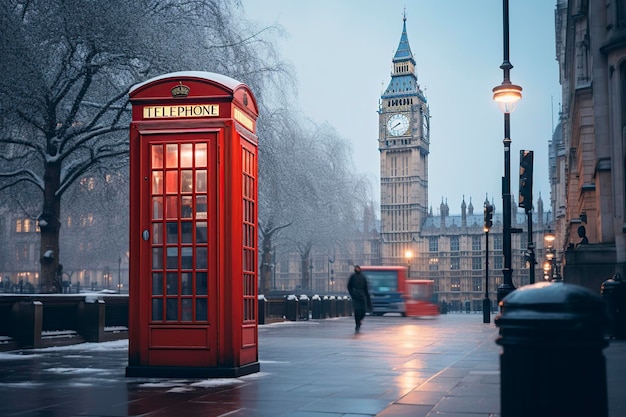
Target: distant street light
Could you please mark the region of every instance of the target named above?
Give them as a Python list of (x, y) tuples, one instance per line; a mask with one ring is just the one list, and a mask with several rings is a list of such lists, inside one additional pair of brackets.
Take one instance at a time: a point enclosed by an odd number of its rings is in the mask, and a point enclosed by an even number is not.
[(509, 4), (508, 0), (503, 0), (503, 62), (500, 67), (503, 71), (503, 80), (502, 84), (493, 88), (493, 99), (497, 103), (504, 114), (504, 175), (502, 185), (503, 213), (503, 255), (504, 259), (503, 278), (503, 284), (499, 286), (497, 294), (499, 302), (511, 292), (515, 290), (512, 280), (513, 271), (511, 261), (512, 261), (511, 246), (511, 183), (510, 160), (510, 148), (511, 144), (510, 131), (510, 113), (514, 111), (517, 103), (522, 97), (522, 88), (511, 83), (510, 78), (510, 71), (513, 67), (509, 60)]
[(551, 280), (559, 280), (560, 278), (556, 256), (556, 251), (553, 246), (556, 238), (555, 234), (549, 229), (544, 235), (544, 240), (546, 244), (546, 262), (544, 262), (544, 278)]
[(413, 252), (411, 250), (407, 250), (405, 253), (405, 257), (407, 261), (407, 278), (409, 279), (411, 278), (411, 274), (410, 270), (411, 266), (411, 260), (413, 256)]

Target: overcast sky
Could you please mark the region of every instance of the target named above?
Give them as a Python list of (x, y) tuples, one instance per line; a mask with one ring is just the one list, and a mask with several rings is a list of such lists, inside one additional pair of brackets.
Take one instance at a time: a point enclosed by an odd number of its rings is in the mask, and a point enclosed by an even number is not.
[[(447, 200), (451, 214), (459, 214), (463, 196), (480, 210), (486, 194), (495, 202), (497, 212), (502, 208), (502, 177), (504, 173), (504, 117), (492, 99), (492, 88), (502, 83), (503, 41), (502, 0), (404, 0), (326, 0), (306, 1), (284, 0), (242, 0), (247, 18), (262, 25), (280, 24), (288, 35), (278, 42), (283, 58), (291, 62), (296, 71), (299, 88), (299, 104), (303, 112), (318, 123), (326, 121), (353, 144), (353, 155), (358, 170), (367, 173), (375, 187), (375, 198), (379, 203), (378, 103), (382, 92), (390, 82), (391, 62), (401, 37), (403, 12), (406, 8), (408, 38), (416, 63), (418, 82), (425, 93), (430, 107), (431, 123), (429, 166), (429, 205), (437, 215), (442, 199)], [(523, 87), (523, 97), (511, 118), (511, 188), (517, 202), (519, 155), (520, 149), (535, 151), (534, 201), (540, 194), (547, 211), (550, 200), (548, 169), (548, 142), (557, 123), (561, 97), (556, 58), (554, 20), (556, 0), (510, 0), (510, 43), (511, 81)]]

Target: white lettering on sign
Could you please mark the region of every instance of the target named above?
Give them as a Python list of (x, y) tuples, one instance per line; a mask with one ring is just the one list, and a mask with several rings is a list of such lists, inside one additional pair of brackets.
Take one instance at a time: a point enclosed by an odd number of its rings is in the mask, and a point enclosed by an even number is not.
[(219, 117), (219, 105), (199, 104), (191, 104), (189, 105), (167, 106), (145, 106), (143, 109), (143, 117), (147, 119), (154, 118), (169, 118), (192, 117)]

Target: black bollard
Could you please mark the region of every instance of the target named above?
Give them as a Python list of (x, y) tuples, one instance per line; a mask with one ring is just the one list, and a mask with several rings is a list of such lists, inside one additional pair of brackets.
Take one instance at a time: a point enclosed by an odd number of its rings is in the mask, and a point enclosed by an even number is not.
[(322, 299), (321, 306), (321, 318), (327, 318), (331, 317), (330, 314), (330, 300), (328, 296), (324, 296)]
[(559, 282), (544, 282), (522, 287), (513, 292), (500, 303), (501, 312), (494, 321), (500, 329), (500, 335), (496, 341), (502, 348), (500, 359), (501, 385), (501, 417), (608, 417), (608, 407), (605, 358), (602, 351), (608, 344), (603, 333), (607, 318), (605, 306), (600, 296), (581, 286)]
[(329, 318), (332, 318), (337, 317), (337, 313), (336, 308), (337, 304), (336, 303), (336, 297), (334, 296), (330, 296), (329, 299), (329, 307), (330, 309), (329, 314)]
[(310, 310), (309, 303), (310, 299), (309, 298), (306, 294), (302, 294), (299, 298), (298, 303), (298, 320), (309, 320), (309, 308)]
[(294, 294), (287, 296), (286, 303), (286, 312), (285, 319), (288, 321), (298, 321), (298, 297)]
[(258, 297), (258, 325), (261, 325), (266, 324), (267, 310), (267, 306), (266, 302), (267, 300), (263, 294), (259, 294)]
[(611, 321), (608, 329), (611, 337), (622, 340), (626, 339), (626, 284), (622, 279), (621, 274), (617, 273), (612, 277), (603, 282), (601, 286), (601, 295), (606, 304), (609, 316)]
[(311, 305), (311, 318), (314, 319), (318, 319), (322, 318), (321, 313), (321, 300), (320, 296), (316, 294), (312, 297), (310, 301)]

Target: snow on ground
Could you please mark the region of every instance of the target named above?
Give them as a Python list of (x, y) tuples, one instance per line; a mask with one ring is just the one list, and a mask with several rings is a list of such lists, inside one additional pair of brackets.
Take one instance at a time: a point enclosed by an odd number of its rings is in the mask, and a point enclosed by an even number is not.
[[(71, 359), (91, 358), (90, 352), (102, 352), (116, 350), (128, 350), (128, 339), (97, 343), (84, 343), (73, 345), (35, 349), (31, 349), (9, 352), (0, 352), (0, 361), (30, 360), (48, 357), (50, 353), (60, 353), (62, 358)], [(148, 379), (138, 385), (144, 388), (153, 388), (168, 389), (168, 392), (186, 392), (196, 389), (226, 386), (235, 386), (243, 383), (247, 380), (263, 378), (272, 374), (265, 372), (258, 372), (237, 378), (185, 379)], [(95, 384), (114, 383), (119, 381), (113, 379), (99, 378), (111, 373), (112, 369), (96, 368), (81, 368), (61, 367), (57, 366), (43, 369), (47, 373), (72, 376), (77, 378), (67, 382), (68, 386), (75, 387), (89, 387)], [(17, 383), (0, 383), (0, 388), (20, 388), (25, 389), (35, 387), (42, 384), (29, 381)], [(259, 361), (266, 364), (280, 364), (289, 362), (269, 361)], [(277, 323), (272, 325), (297, 325), (299, 322), (283, 322), (287, 324)]]

